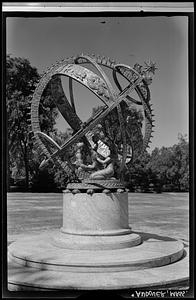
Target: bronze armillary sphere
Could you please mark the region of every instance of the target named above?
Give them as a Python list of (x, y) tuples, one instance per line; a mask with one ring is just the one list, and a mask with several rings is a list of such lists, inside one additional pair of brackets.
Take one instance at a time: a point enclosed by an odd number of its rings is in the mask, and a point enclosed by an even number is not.
[[(117, 63), (108, 58), (92, 55), (86, 55), (82, 54), (61, 61), (52, 67), (44, 74), (36, 88), (33, 96), (31, 108), (31, 124), (35, 139), (37, 144), (45, 158), (41, 165), (44, 166), (50, 161), (60, 166), (67, 174), (71, 181), (81, 181), (85, 179), (107, 179), (114, 178), (119, 179), (127, 163), (134, 161), (148, 146), (151, 136), (153, 124), (153, 118), (150, 100), (150, 92), (148, 87), (152, 80), (152, 76), (155, 71), (155, 64), (151, 62), (147, 63), (143, 66), (135, 64), (133, 68), (127, 65)], [(44, 90), (49, 83), (51, 87), (52, 97), (58, 109), (73, 131), (73, 135), (60, 146), (50, 137), (41, 131), (39, 123), (39, 106), (41, 97)], [(78, 82), (89, 89), (101, 100), (102, 106), (94, 116), (84, 123), (80, 119), (77, 114), (75, 108), (72, 84), (73, 80)], [(133, 107), (139, 105), (143, 110), (144, 135), (142, 129), (143, 124), (133, 117)], [(67, 99), (62, 87), (61, 76), (67, 76), (69, 79), (69, 87), (70, 101)], [(122, 89), (119, 78), (121, 76), (127, 80), (127, 87)], [(104, 71), (107, 67), (111, 72), (113, 79), (113, 85)], [(97, 73), (92, 72), (87, 66), (93, 65)], [(131, 96), (135, 90), (138, 97)]]

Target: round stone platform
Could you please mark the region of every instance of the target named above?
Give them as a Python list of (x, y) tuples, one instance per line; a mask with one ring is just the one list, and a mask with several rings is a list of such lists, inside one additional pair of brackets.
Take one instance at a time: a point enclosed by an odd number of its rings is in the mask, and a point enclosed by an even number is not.
[(13, 243), (8, 247), (8, 259), (9, 263), (8, 276), (9, 290), (61, 290), (76, 289), (80, 290), (107, 289), (123, 289), (136, 287), (159, 286), (181, 282), (188, 279), (188, 253), (181, 241), (163, 238), (156, 239), (147, 234), (138, 234), (130, 229), (128, 219), (128, 193), (115, 190), (105, 193), (98, 191), (94, 193), (75, 193), (64, 191), (63, 200), (63, 223), (60, 230), (27, 237)]
[(9, 248), (9, 254), (12, 260), (17, 263), (27, 267), (32, 267), (40, 269), (44, 268), (45, 269), (76, 272), (87, 272), (91, 271), (96, 272), (105, 272), (122, 271), (142, 269), (152, 267), (157, 267), (175, 262), (181, 258), (183, 254), (183, 244), (178, 241), (165, 241), (149, 240), (136, 247), (110, 250), (84, 250), (60, 248), (51, 243), (51, 235), (40, 235), (33, 238), (27, 238), (14, 243)]
[(62, 248), (54, 243), (54, 236), (43, 234), (36, 236), (22, 239), (14, 243), (9, 246), (9, 290), (20, 290), (30, 286), (33, 289), (63, 290), (64, 289), (119, 289), (150, 286), (158, 286), (162, 284), (169, 284), (186, 280), (188, 279), (188, 254), (185, 250), (182, 242), (173, 240), (168, 241), (152, 239), (148, 239), (136, 247), (108, 250), (83, 250)]

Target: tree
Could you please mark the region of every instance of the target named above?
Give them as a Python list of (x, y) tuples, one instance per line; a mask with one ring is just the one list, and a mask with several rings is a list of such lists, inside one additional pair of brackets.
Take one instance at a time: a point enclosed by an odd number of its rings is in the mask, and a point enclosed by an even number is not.
[(186, 136), (179, 135), (178, 140), (179, 140), (178, 144), (174, 145), (171, 147), (162, 147), (161, 149), (155, 148), (152, 152), (150, 160), (148, 164), (148, 168), (150, 169), (152, 176), (152, 180), (155, 186), (160, 190), (165, 186), (167, 190), (173, 190), (180, 191), (189, 189), (189, 153), (188, 148), (189, 148)]
[(172, 156), (172, 152), (170, 148), (163, 147), (160, 149), (156, 147), (153, 151), (152, 151), (150, 160), (148, 164), (148, 167), (150, 171), (152, 176), (151, 180), (155, 187), (155, 190), (159, 192), (162, 190), (163, 186), (164, 185), (168, 183), (167, 178), (168, 180), (168, 170), (171, 166), (172, 162), (171, 161)]
[(147, 151), (143, 151), (145, 152), (140, 156), (132, 163), (129, 165), (128, 166), (128, 172), (127, 172), (125, 177), (127, 182), (127, 185), (131, 192), (132, 191), (136, 191), (140, 190), (142, 192), (147, 192), (149, 189), (150, 180), (149, 175), (148, 163), (150, 159), (150, 155)]
[(170, 179), (174, 185), (176, 190), (179, 191), (189, 190), (189, 146), (187, 140), (187, 136), (182, 136), (184, 135), (180, 134), (178, 136), (178, 144), (174, 145), (172, 148), (173, 155), (172, 160), (172, 165), (168, 172)]
[(181, 176), (180, 179), (180, 183), (181, 189), (185, 191), (189, 191), (189, 146), (188, 139), (186, 135), (180, 135), (178, 136), (179, 140), (179, 144), (182, 154), (181, 166), (180, 171)]
[(30, 63), (27, 59), (21, 58), (14, 58), (9, 55), (8, 54), (6, 64), (6, 98), (7, 112), (8, 146), (8, 151), (9, 155), (8, 160), (8, 173), (14, 163), (18, 172), (24, 169), (26, 173), (22, 176), (25, 177), (25, 184), (27, 188), (29, 184), (29, 151), (32, 145), (31, 145), (28, 127), (29, 112), (30, 106), (31, 96), (35, 88), (35, 85), (39, 78), (39, 75), (36, 68), (31, 67)]
[[(129, 164), (126, 172), (124, 178), (126, 182), (127, 187), (132, 191), (137, 191), (138, 189), (142, 191), (148, 191), (153, 185), (153, 189), (157, 192), (161, 192), (162, 190), (173, 191), (189, 191), (189, 147), (186, 135), (178, 134), (178, 143), (170, 147), (155, 148), (150, 155), (146, 150), (141, 156), (136, 153), (135, 158), (136, 158), (133, 162)], [(142, 116), (141, 112), (130, 106), (129, 108), (130, 112), (131, 120), (134, 120), (130, 125), (131, 129), (134, 125), (135, 120), (139, 125), (142, 121)], [(92, 115), (95, 115), (104, 106), (100, 106), (93, 109)], [(132, 143), (134, 140), (138, 140), (137, 132), (132, 131)]]
[[(149, 160), (149, 155), (146, 150), (140, 157), (140, 152), (141, 148), (140, 148), (142, 140), (141, 139), (142, 134), (141, 129), (143, 120), (143, 116), (142, 111), (137, 109), (134, 105), (127, 105), (127, 103), (121, 103), (121, 108), (123, 112), (123, 119), (129, 121), (128, 126), (128, 130), (129, 134), (126, 135), (127, 141), (129, 144), (131, 139), (131, 145), (134, 149), (133, 148), (134, 154), (134, 162), (129, 163), (125, 169), (124, 167), (123, 174), (124, 180), (127, 187), (132, 191), (139, 189), (143, 191), (147, 191), (149, 183), (148, 173), (146, 167), (146, 165)], [(115, 127), (116, 125), (117, 131), (120, 135), (121, 133), (119, 130), (119, 125), (117, 109), (115, 108), (112, 112), (105, 117), (103, 121), (99, 122), (102, 124), (104, 132), (107, 134), (108, 128)], [(93, 107), (92, 116), (99, 112), (104, 106)], [(110, 114), (115, 113), (116, 117), (115, 121), (112, 124), (110, 121)], [(113, 142), (116, 143), (115, 139), (116, 135), (113, 135)]]
[[(36, 175), (37, 173), (38, 162), (34, 158), (38, 159), (33, 148), (34, 146), (31, 133), (28, 126), (30, 123), (30, 106), (33, 92), (40, 77), (36, 68), (31, 66), (30, 62), (24, 58), (18, 58), (7, 55), (6, 66), (6, 94), (7, 116), (8, 152), (8, 178), (11, 169), (15, 166), (15, 177), (21, 178), (25, 178), (25, 185), (28, 189), (31, 177)], [(50, 95), (50, 85), (45, 89), (40, 106), (40, 121), (42, 130), (48, 133), (53, 130), (55, 111), (55, 106)]]

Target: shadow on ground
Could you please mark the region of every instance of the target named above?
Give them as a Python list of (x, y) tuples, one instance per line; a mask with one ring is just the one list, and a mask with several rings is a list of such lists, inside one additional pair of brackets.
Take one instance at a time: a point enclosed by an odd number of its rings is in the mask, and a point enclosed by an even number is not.
[[(152, 233), (146, 232), (136, 231), (132, 231), (132, 232), (141, 236), (143, 242), (146, 241), (150, 240), (148, 239), (153, 239), (165, 241), (174, 241), (178, 240), (167, 236), (164, 236)], [(183, 243), (185, 248), (189, 246), (188, 245), (186, 241), (181, 240)]]

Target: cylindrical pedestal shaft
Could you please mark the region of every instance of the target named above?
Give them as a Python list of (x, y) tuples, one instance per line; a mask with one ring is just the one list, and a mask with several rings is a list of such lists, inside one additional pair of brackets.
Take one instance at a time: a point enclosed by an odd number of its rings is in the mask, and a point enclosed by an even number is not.
[(128, 220), (128, 192), (122, 193), (95, 193), (92, 195), (85, 193), (79, 193), (75, 194), (69, 193), (64, 193), (63, 198), (63, 226), (61, 230), (66, 233), (88, 235), (113, 235), (125, 233), (130, 231)]

